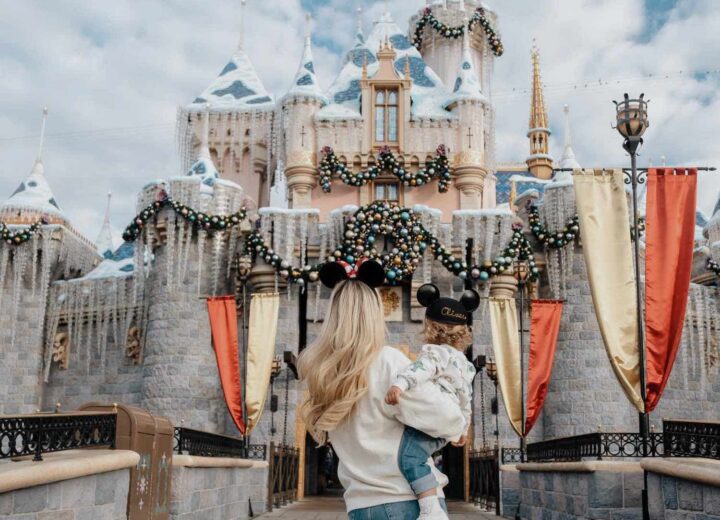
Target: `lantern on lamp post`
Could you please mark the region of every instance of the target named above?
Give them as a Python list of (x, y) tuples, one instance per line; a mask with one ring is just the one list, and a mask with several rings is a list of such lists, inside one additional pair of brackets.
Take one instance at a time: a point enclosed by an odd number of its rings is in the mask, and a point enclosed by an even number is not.
[(524, 333), (525, 293), (530, 275), (530, 269), (527, 263), (524, 261), (515, 260), (514, 265), (514, 276), (518, 282), (519, 302), (519, 318), (520, 362), (521, 405), (521, 428), (520, 451), (520, 458), (521, 462), (525, 462), (526, 446), (526, 409), (524, 368), (525, 364), (524, 345)]

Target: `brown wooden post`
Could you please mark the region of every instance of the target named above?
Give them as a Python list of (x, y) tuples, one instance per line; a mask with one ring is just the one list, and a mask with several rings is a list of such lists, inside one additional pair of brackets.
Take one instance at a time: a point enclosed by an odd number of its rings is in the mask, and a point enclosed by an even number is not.
[(274, 442), (271, 441), (269, 449), (268, 458), (268, 481), (267, 488), (268, 486), (267, 501), (267, 508), (268, 512), (273, 512), (273, 496), (274, 484), (275, 462), (274, 455), (275, 457), (275, 447)]

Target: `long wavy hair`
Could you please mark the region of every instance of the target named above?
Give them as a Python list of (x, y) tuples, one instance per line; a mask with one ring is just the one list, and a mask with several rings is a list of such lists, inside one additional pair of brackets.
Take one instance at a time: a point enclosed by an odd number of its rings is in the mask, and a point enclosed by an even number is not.
[(364, 283), (356, 280), (348, 280), (338, 284), (333, 291), (323, 325), (315, 342), (300, 355), (298, 366), (301, 379), (307, 382), (307, 395), (301, 407), (300, 413), (308, 432), (321, 445), (327, 442), (328, 433), (353, 414), (359, 401), (368, 391), (368, 369), (384, 344), (385, 328), (381, 302), (377, 292)]

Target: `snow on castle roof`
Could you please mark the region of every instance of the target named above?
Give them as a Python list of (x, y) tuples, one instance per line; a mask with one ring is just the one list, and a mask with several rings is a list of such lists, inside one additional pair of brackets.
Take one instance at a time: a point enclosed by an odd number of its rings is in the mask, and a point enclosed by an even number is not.
[(258, 109), (274, 107), (274, 97), (267, 92), (247, 54), (243, 49), (238, 48), (215, 80), (187, 108), (191, 110), (203, 111), (205, 104), (210, 103), (214, 109), (220, 110), (229, 109)]
[(327, 103), (327, 99), (319, 86), (315, 71), (312, 52), (311, 37), (306, 36), (302, 59), (300, 65), (287, 96), (298, 96), (313, 97), (319, 99), (324, 103)]
[(346, 63), (328, 91), (330, 103), (317, 113), (317, 119), (335, 119), (360, 118), (360, 106), (361, 82), (363, 65), (367, 59), (368, 76), (372, 77), (379, 67), (376, 53), (387, 36), (397, 54), (394, 66), (400, 75), (404, 75), (405, 61), (409, 60), (412, 83), (411, 96), (413, 101), (412, 115), (416, 118), (449, 119), (455, 117), (445, 109), (449, 95), (440, 78), (425, 62), (420, 54), (404, 33), (392, 19), (389, 13), (385, 13), (364, 43), (359, 37), (355, 46), (346, 54)]
[(480, 81), (471, 58), (468, 38), (466, 35), (463, 39), (463, 51), (460, 65), (450, 100), (448, 105), (460, 101), (474, 101), (487, 102), (486, 97), (482, 94)]
[(1, 207), (0, 211), (3, 212), (30, 210), (57, 217), (66, 218), (55, 198), (47, 180), (44, 175), (44, 167), (41, 160), (37, 159), (29, 175)]

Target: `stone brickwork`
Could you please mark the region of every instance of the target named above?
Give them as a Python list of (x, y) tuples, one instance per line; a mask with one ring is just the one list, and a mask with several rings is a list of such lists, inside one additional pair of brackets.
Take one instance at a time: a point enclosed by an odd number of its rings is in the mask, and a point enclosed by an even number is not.
[(97, 401), (107, 403), (117, 402), (122, 404), (139, 406), (141, 399), (143, 368), (141, 364), (136, 365), (125, 354), (125, 347), (116, 345), (112, 338), (108, 341), (103, 365), (101, 362), (100, 353), (93, 349), (89, 369), (84, 359), (78, 359), (76, 353), (71, 353), (71, 363), (67, 370), (62, 370), (54, 363), (49, 381), (43, 393), (43, 410), (52, 410), (56, 403), (61, 403), (63, 411), (72, 411), (88, 401)]
[[(155, 252), (155, 266), (147, 282), (146, 296), (149, 300), (146, 341), (143, 353), (143, 372), (141, 406), (154, 414), (166, 417), (174, 424), (214, 432), (224, 431), (227, 414), (217, 367), (217, 363), (211, 341), (211, 334), (206, 302), (198, 292), (198, 278), (199, 274), (197, 252), (192, 248), (186, 281), (169, 290), (166, 277), (167, 253), (166, 247), (159, 247)], [(205, 266), (202, 276), (207, 277), (209, 269)]]
[(0, 401), (0, 414), (6, 415), (32, 413), (41, 406), (43, 353), (43, 327), (45, 320), (45, 301), (41, 301), (39, 289), (33, 296), (29, 283), (25, 284), (25, 289), (20, 294), (19, 304), (16, 310), (17, 314), (14, 325), (15, 333), (14, 345), (12, 342), (13, 298), (11, 266), (8, 266), (8, 274), (0, 283), (4, 286), (0, 298), (0, 393), (3, 397)]
[(267, 489), (267, 467), (244, 468), (200, 467), (173, 467), (170, 518), (174, 520), (244, 520), (249, 518), (250, 506), (255, 516), (266, 511)]
[(648, 493), (650, 508), (650, 517), (654, 520), (720, 520), (720, 488), (669, 476), (648, 472)]
[(561, 520), (577, 518), (608, 519), (636, 519), (641, 518), (643, 475), (638, 463), (636, 471), (614, 470), (610, 462), (607, 468), (581, 472), (575, 471), (554, 471), (550, 469), (543, 471), (523, 471), (521, 465), (519, 474), (520, 493), (518, 506), (512, 507), (510, 501), (504, 503), (503, 516), (507, 518), (515, 518), (518, 511), (521, 518), (529, 520)]
[(17, 490), (0, 495), (0, 518), (11, 520), (120, 520), (126, 519), (129, 480), (129, 470), (118, 470), (110, 472)]

